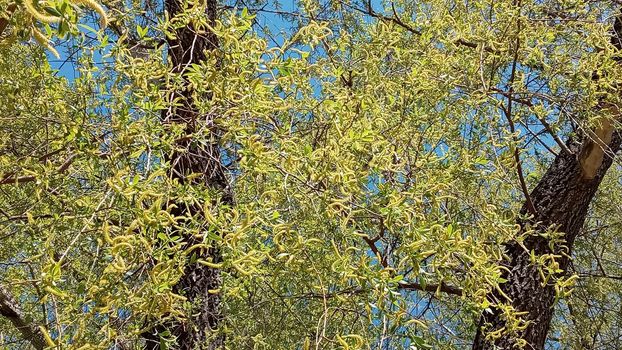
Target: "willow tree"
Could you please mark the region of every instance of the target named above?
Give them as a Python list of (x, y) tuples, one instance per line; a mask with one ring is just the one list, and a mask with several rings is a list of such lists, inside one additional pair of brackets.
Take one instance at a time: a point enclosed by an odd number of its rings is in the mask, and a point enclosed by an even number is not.
[[(0, 341), (7, 347), (62, 348), (281, 349), (546, 348), (584, 348), (616, 345), (622, 332), (616, 301), (622, 300), (620, 277), (619, 168), (614, 166), (621, 139), (617, 132), (620, 75), (615, 2), (602, 1), (369, 1), (231, 2), (167, 0), (163, 2), (13, 1), (0, 1), (0, 114), (5, 121), (0, 127), (0, 275)], [(61, 63), (44, 52), (60, 55)]]

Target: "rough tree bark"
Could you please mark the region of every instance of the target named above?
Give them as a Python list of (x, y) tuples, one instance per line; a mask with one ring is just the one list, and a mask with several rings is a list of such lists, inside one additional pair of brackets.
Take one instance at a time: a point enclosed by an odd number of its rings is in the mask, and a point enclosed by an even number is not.
[[(163, 112), (161, 121), (166, 124), (182, 124), (185, 132), (176, 145), (179, 150), (170, 155), (167, 160), (170, 165), (169, 175), (181, 183), (210, 187), (222, 193), (221, 203), (227, 205), (233, 204), (219, 150), (218, 130), (213, 129), (214, 114), (200, 114), (192, 100), (192, 91), (184, 77), (187, 68), (191, 65), (204, 61), (206, 57), (205, 53), (218, 48), (218, 38), (210, 31), (197, 33), (190, 24), (176, 30), (174, 39), (167, 39), (169, 58), (172, 64), (171, 72), (181, 75), (184, 82), (183, 88), (171, 93), (169, 99), (172, 105), (174, 100), (177, 105)], [(192, 305), (192, 315), (186, 322), (158, 326), (153, 333), (146, 335), (146, 349), (159, 349), (159, 333), (167, 330), (178, 339), (172, 348), (185, 350), (196, 349), (216, 349), (223, 348), (224, 340), (222, 336), (214, 336), (214, 331), (222, 320), (220, 294), (212, 292), (220, 288), (221, 278), (219, 270), (194, 263), (186, 265), (183, 277), (174, 288), (175, 292), (185, 296)], [(170, 18), (182, 13), (187, 3), (182, 0), (165, 0), (165, 6)], [(189, 213), (194, 217), (200, 217), (202, 208), (179, 204), (172, 214), (179, 217)], [(217, 5), (216, 0), (205, 0), (205, 12), (211, 25), (215, 24)], [(215, 264), (221, 261), (221, 255), (217, 247), (213, 247), (203, 253), (202, 259), (210, 257)], [(193, 135), (200, 129), (210, 129), (211, 140), (197, 140)], [(186, 237), (188, 247), (199, 242), (195, 238)], [(200, 176), (188, 179), (189, 174), (200, 174)]]
[[(550, 254), (560, 254), (559, 268), (566, 271), (569, 263), (569, 251), (559, 246), (553, 252), (549, 246), (549, 240), (541, 236), (532, 235), (523, 242), (524, 248), (514, 241), (506, 245), (507, 258), (502, 264), (510, 270), (503, 276), (508, 282), (502, 285), (502, 290), (511, 300), (511, 304), (518, 312), (527, 312), (522, 318), (530, 322), (526, 329), (518, 334), (505, 334), (495, 341), (487, 340), (481, 326), (488, 325), (487, 330), (492, 331), (505, 327), (505, 321), (499, 309), (493, 308), (492, 313), (483, 313), (473, 346), (475, 350), (492, 349), (512, 349), (517, 339), (522, 338), (529, 344), (528, 349), (543, 349), (552, 316), (555, 293), (553, 284), (542, 285), (542, 281), (537, 267), (531, 262), (530, 250), (537, 255)], [(593, 179), (584, 178), (577, 155), (581, 148), (581, 144), (570, 141), (568, 147), (574, 154), (560, 153), (544, 176), (530, 195), (537, 214), (532, 219), (518, 222), (523, 229), (536, 224), (536, 230), (544, 231), (555, 226), (557, 231), (564, 233), (565, 245), (570, 250), (585, 220), (589, 205), (605, 174), (612, 163), (613, 158), (606, 153)], [(614, 151), (619, 149), (622, 138), (617, 132), (608, 146)], [(496, 291), (489, 298), (494, 302), (509, 302)], [(527, 208), (525, 204), (520, 212), (527, 215)]]
[(37, 325), (30, 320), (22, 311), (18, 303), (4, 287), (0, 284), (0, 316), (8, 319), (21, 334), (24, 340), (29, 341), (34, 348), (38, 350), (43, 350), (47, 345), (44, 337)]
[[(622, 137), (610, 121), (604, 121), (599, 127), (583, 136), (583, 142), (577, 142), (571, 139), (566, 143), (571, 153), (560, 152), (548, 170), (531, 193), (530, 198), (536, 213), (528, 220), (518, 220), (521, 230), (534, 229), (538, 232), (544, 232), (552, 228), (562, 233), (565, 241), (564, 246), (558, 246), (551, 250), (548, 239), (535, 234), (528, 237), (521, 246), (516, 242), (508, 242), (505, 247), (507, 256), (502, 264), (507, 270), (502, 277), (508, 281), (500, 287), (510, 301), (497, 291), (490, 294), (489, 299), (494, 303), (509, 303), (519, 312), (526, 312), (521, 318), (529, 322), (526, 329), (515, 334), (504, 332), (500, 338), (493, 340), (486, 338), (487, 331), (501, 330), (506, 326), (501, 310), (496, 308), (482, 314), (473, 345), (473, 350), (513, 349), (518, 339), (524, 339), (528, 344), (525, 348), (540, 350), (544, 347), (553, 312), (555, 294), (554, 285), (550, 282), (544, 285), (537, 268), (531, 261), (530, 254), (532, 250), (536, 256), (547, 254), (557, 254), (563, 256), (558, 259), (560, 269), (564, 271), (558, 277), (563, 276), (566, 272), (570, 261), (569, 257), (576, 237), (585, 221), (589, 206), (602, 180), (613, 161), (612, 155), (620, 149)], [(621, 47), (618, 33), (622, 33), (622, 23), (619, 16), (615, 22), (611, 43), (619, 50)], [(618, 108), (602, 103), (600, 108), (603, 113), (612, 117), (620, 114)], [(526, 202), (521, 209), (521, 214), (528, 214), (529, 206)]]

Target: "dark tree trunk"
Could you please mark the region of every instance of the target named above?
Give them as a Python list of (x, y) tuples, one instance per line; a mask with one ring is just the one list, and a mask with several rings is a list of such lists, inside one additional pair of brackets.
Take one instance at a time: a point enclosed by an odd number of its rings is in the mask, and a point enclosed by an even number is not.
[[(24, 340), (29, 341), (33, 348), (37, 350), (44, 350), (48, 345), (41, 331), (33, 321), (28, 318), (21, 309), (20, 305), (10, 293), (0, 284), (0, 315), (12, 323), (22, 336)], [(1, 337), (0, 340), (4, 340)]]
[[(574, 242), (585, 221), (590, 203), (613, 161), (612, 157), (620, 148), (622, 136), (614, 127), (612, 121), (606, 120), (588, 135), (583, 135), (582, 142), (567, 141), (570, 153), (561, 152), (530, 195), (535, 212), (529, 220), (518, 220), (522, 231), (533, 230), (533, 234), (523, 241), (522, 246), (517, 242), (510, 242), (505, 245), (506, 257), (501, 263), (507, 270), (502, 277), (508, 281), (501, 285), (501, 289), (509, 300), (497, 291), (492, 292), (488, 297), (492, 304), (500, 303), (512, 305), (516, 311), (526, 313), (520, 317), (529, 323), (525, 329), (516, 333), (503, 332), (500, 338), (493, 340), (485, 338), (488, 333), (503, 329), (506, 325), (502, 311), (495, 307), (482, 315), (473, 345), (473, 350), (514, 349), (518, 338), (527, 341), (526, 349), (543, 350), (552, 317), (555, 297), (554, 279), (566, 275)], [(557, 259), (561, 272), (552, 278), (544, 285), (537, 266), (531, 262), (531, 251), (537, 256), (548, 254), (561, 255)], [(622, 49), (622, 42), (619, 37), (622, 32), (622, 22), (619, 15), (615, 21), (612, 32), (611, 43), (618, 50)], [(561, 233), (565, 242), (551, 248), (549, 239), (537, 234), (552, 230)], [(599, 107), (602, 112), (612, 117), (620, 114), (620, 108), (602, 102)], [(524, 203), (521, 214), (530, 214), (528, 203)]]
[[(560, 153), (533, 191), (530, 196), (537, 214), (530, 220), (518, 222), (523, 229), (534, 228), (536, 232), (544, 232), (551, 228), (564, 233), (565, 243), (551, 250), (548, 239), (534, 234), (528, 237), (523, 243), (524, 247), (515, 242), (511, 242), (506, 245), (507, 258), (502, 264), (510, 270), (503, 276), (508, 282), (503, 284), (501, 288), (511, 301), (506, 300), (498, 291), (489, 296), (493, 303), (510, 303), (518, 312), (527, 312), (522, 318), (530, 322), (526, 329), (518, 334), (504, 334), (495, 341), (487, 341), (485, 330), (492, 331), (498, 330), (506, 326), (500, 309), (493, 308), (491, 313), (483, 313), (472, 349), (512, 349), (518, 338), (528, 341), (527, 349), (543, 349), (552, 316), (555, 292), (552, 280), (544, 286), (537, 266), (531, 262), (530, 251), (534, 252), (536, 256), (552, 253), (562, 255), (558, 260), (560, 269), (566, 272), (569, 262), (569, 255), (576, 237), (584, 223), (590, 203), (603, 178), (613, 161), (612, 157), (606, 154), (594, 177), (590, 179), (584, 178), (578, 156), (582, 146), (578, 143), (569, 142), (569, 148), (574, 154)], [(622, 138), (616, 132), (609, 146), (613, 152), (619, 149)], [(520, 212), (527, 215), (527, 208), (525, 204)], [(486, 326), (484, 332), (481, 326)]]
[[(210, 187), (222, 192), (221, 204), (232, 205), (233, 202), (220, 156), (218, 131), (214, 127), (214, 114), (200, 114), (192, 99), (193, 92), (188, 86), (185, 73), (189, 66), (204, 61), (206, 57), (205, 53), (218, 48), (218, 38), (208, 30), (197, 34), (190, 24), (176, 30), (175, 39), (167, 39), (169, 58), (172, 64), (171, 72), (182, 75), (183, 86), (168, 97), (172, 106), (174, 99), (178, 105), (170, 108), (162, 113), (162, 122), (166, 124), (182, 124), (186, 133), (177, 144), (178, 151), (167, 157), (170, 167), (169, 176), (183, 183), (189, 182), (194, 185)], [(160, 325), (151, 333), (145, 336), (148, 349), (159, 349), (160, 333), (167, 331), (176, 338), (176, 344), (171, 348), (186, 350), (224, 348), (224, 338), (214, 333), (222, 319), (220, 295), (216, 292), (221, 286), (220, 270), (195, 263), (187, 263), (181, 280), (173, 288), (175, 292), (186, 297), (193, 308), (186, 322)], [(166, 9), (171, 19), (184, 11), (185, 2), (181, 0), (165, 0)], [(202, 208), (179, 204), (172, 214), (179, 217), (188, 214), (194, 217), (200, 217)], [(216, 13), (216, 0), (206, 0), (205, 12), (211, 25), (215, 25)], [(200, 257), (204, 259), (210, 258), (216, 264), (222, 260), (218, 247), (214, 246), (207, 251), (203, 251)], [(193, 135), (200, 129), (210, 129), (210, 140), (196, 140)], [(194, 237), (185, 237), (187, 247), (200, 242)], [(188, 179), (189, 174), (200, 174), (200, 176)]]

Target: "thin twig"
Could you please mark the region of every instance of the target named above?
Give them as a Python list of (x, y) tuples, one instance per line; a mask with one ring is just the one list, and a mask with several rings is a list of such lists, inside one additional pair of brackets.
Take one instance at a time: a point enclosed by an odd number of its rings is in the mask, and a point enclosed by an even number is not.
[(415, 282), (401, 282), (398, 284), (398, 288), (404, 290), (415, 290), (431, 292), (435, 292), (440, 291), (448, 294), (457, 295), (462, 295), (463, 293), (462, 289), (458, 287), (448, 285), (444, 283), (436, 284), (427, 284), (423, 285), (419, 283)]
[[(518, 56), (520, 45), (520, 40), (518, 35), (520, 32), (520, 22), (519, 20), (518, 31), (516, 41), (512, 66), (509, 83), (508, 82), (509, 88), (507, 96), (507, 108), (502, 108), (508, 122), (513, 139), (517, 142), (515, 125), (512, 118), (513, 91), (514, 87), (513, 87), (516, 75)], [(524, 176), (519, 151), (515, 146), (514, 151), (514, 159), (515, 157), (517, 171), (521, 188), (526, 200), (526, 206), (528, 210), (532, 215), (536, 216), (536, 211), (528, 190)]]
[[(37, 177), (33, 175), (25, 176), (12, 176), (12, 174), (7, 175), (0, 181), (0, 185), (9, 184), (18, 184), (36, 181)], [(60, 173), (66, 171), (73, 162), (73, 161), (77, 154), (71, 154), (65, 161), (62, 165), (57, 168), (57, 172)]]

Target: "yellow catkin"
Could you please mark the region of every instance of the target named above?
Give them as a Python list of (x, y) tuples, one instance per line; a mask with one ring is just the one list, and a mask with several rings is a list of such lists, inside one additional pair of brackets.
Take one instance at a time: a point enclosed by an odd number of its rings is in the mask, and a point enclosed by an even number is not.
[(17, 41), (17, 36), (15, 35), (7, 35), (9, 36), (1, 37), (0, 38), (0, 47), (7, 47)]
[(54, 341), (52, 339), (47, 331), (43, 326), (39, 326), (40, 331), (42, 334), (46, 342), (49, 347), (56, 347), (56, 345)]
[(198, 263), (205, 266), (217, 269), (219, 269), (223, 267), (223, 264), (221, 263), (214, 263), (203, 260), (197, 260), (197, 264)]
[(108, 18), (106, 12), (102, 6), (100, 4), (93, 0), (74, 0), (73, 2), (77, 4), (81, 4), (86, 6), (90, 8), (96, 12), (100, 15), (100, 27), (103, 28), (107, 27), (108, 22)]
[(35, 18), (40, 21), (42, 22), (49, 23), (56, 23), (60, 22), (61, 18), (56, 16), (46, 15), (40, 12), (36, 9), (34, 5), (33, 0), (25, 0), (24, 3), (28, 12)]
[(47, 287), (44, 287), (44, 291), (45, 291), (60, 298), (65, 298), (68, 296), (67, 294), (53, 288), (49, 286), (45, 286)]
[(32, 28), (33, 36), (38, 43), (47, 49), (59, 60), (60, 56), (58, 52), (54, 47), (50, 45), (50, 43), (48, 39), (44, 34), (37, 30), (38, 29)]

